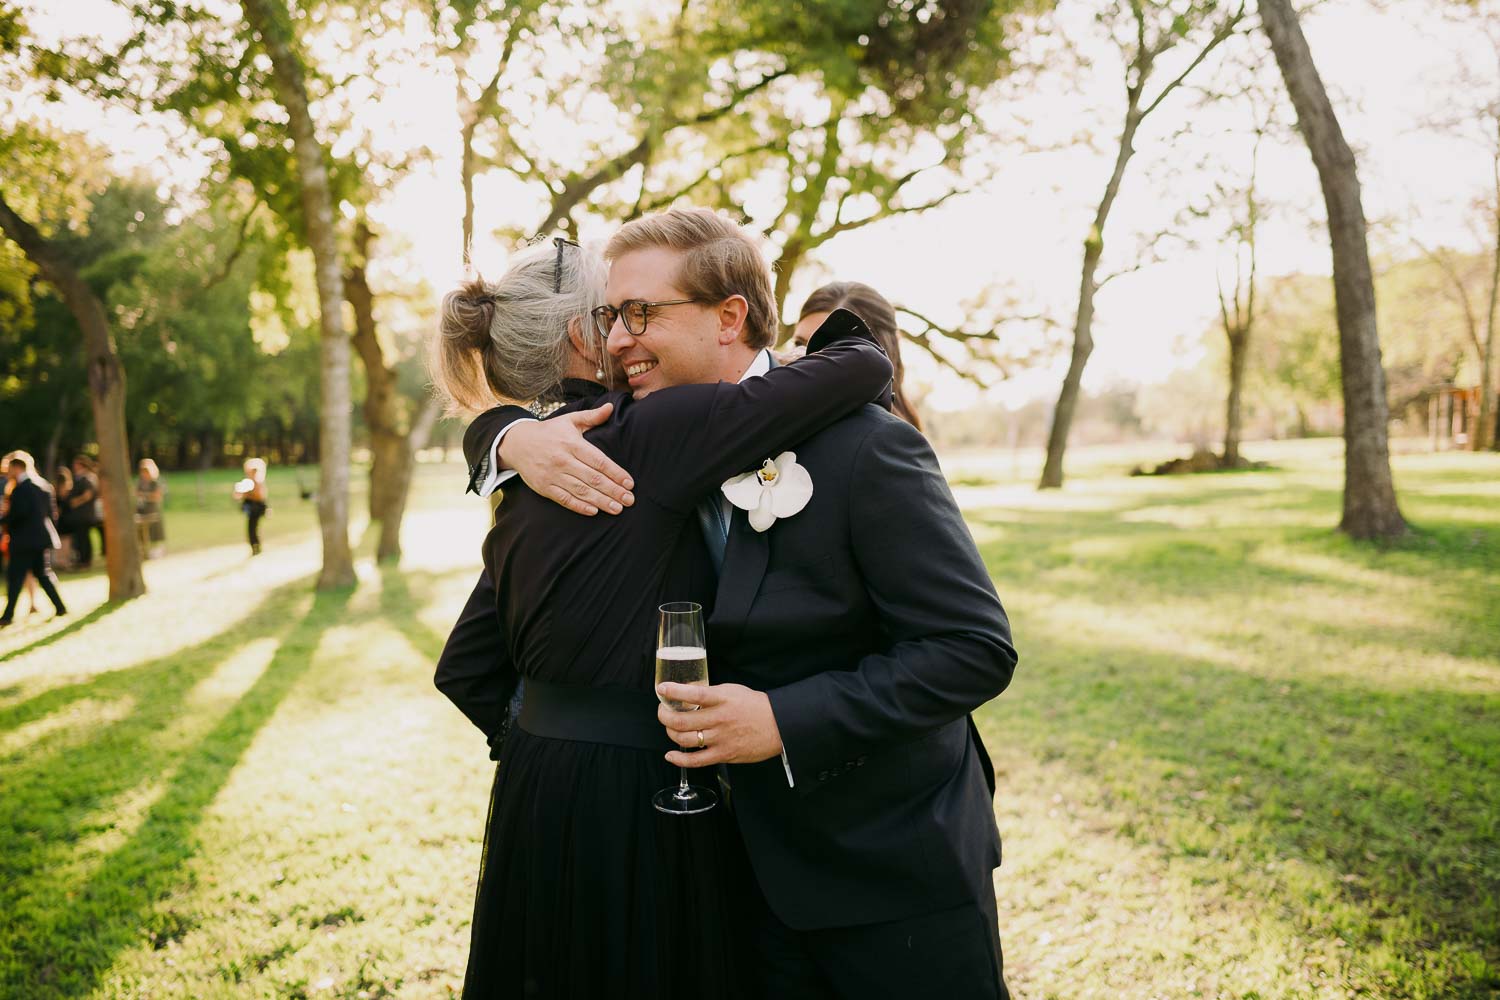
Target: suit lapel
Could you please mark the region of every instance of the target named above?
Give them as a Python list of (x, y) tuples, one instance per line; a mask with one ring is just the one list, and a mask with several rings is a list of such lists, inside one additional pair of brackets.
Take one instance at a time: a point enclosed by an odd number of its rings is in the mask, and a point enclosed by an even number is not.
[(727, 541), (723, 570), (719, 579), (714, 612), (711, 622), (716, 628), (724, 630), (724, 639), (732, 644), (737, 642), (768, 565), (769, 553), (768, 533), (754, 531), (748, 523), (747, 512), (735, 508)]
[[(748, 525), (748, 512), (732, 507), (731, 521), (719, 574), (714, 612), (709, 623), (716, 629), (724, 629), (726, 639), (731, 643), (737, 642), (768, 564), (769, 548), (767, 533), (756, 532)], [(780, 367), (774, 354), (769, 352), (769, 368)], [(716, 491), (707, 502), (718, 503), (721, 495)], [(710, 547), (714, 547), (714, 539), (709, 539)]]

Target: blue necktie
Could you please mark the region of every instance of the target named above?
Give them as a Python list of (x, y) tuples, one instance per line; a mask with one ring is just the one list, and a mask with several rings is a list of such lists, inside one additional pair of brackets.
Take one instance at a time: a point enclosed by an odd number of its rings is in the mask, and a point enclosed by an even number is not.
[(716, 572), (721, 574), (726, 552), (728, 527), (723, 516), (718, 493), (714, 493), (699, 504), (698, 511), (700, 523)]

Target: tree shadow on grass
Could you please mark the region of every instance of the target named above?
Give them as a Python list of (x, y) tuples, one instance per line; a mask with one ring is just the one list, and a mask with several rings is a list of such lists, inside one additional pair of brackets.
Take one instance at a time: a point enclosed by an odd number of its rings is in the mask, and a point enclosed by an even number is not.
[[(204, 813), (255, 736), (310, 664), (322, 632), (339, 618), (353, 591), (318, 593), (304, 615), (307, 581), (298, 581), (274, 590), (260, 608), (233, 628), (200, 645), (150, 663), (105, 675), (62, 692), (48, 692), (17, 709), (33, 716), (80, 697), (136, 699), (131, 713), (63, 753), (34, 752), (8, 779), (0, 807), (0, 903), (12, 929), (0, 938), (0, 995), (41, 999), (82, 996), (96, 988), (119, 952), (148, 936), (158, 948), (187, 928), (148, 928), (155, 904), (184, 879), (183, 865), (196, 852), (195, 831)], [(193, 687), (248, 641), (267, 637), (280, 639), (269, 664), (202, 737), (185, 750), (161, 738), (174, 722), (192, 711), (185, 702)], [(120, 795), (158, 781), (165, 783), (138, 827), (80, 876), (68, 874), (79, 839), (113, 826), (86, 828), (85, 821)]]
[(31, 642), (0, 654), (0, 664), (37, 649), (42, 648), (60, 640), (92, 623), (96, 622), (124, 606), (125, 602), (103, 603), (83, 616), (76, 618), (61, 628), (41, 636)]
[[(1407, 576), (1466, 624), (1492, 617), (1500, 601), (1500, 532), (1433, 517), (1405, 539), (1382, 545), (1355, 543), (1332, 529), (1247, 524), (1199, 525), (1130, 518), (1141, 510), (1180, 506), (1174, 503), (1130, 505), (1103, 511), (973, 511), (968, 516), (974, 525), (1003, 531), (1001, 541), (982, 545), (982, 554), (997, 580), (1020, 578), (1045, 585), (1049, 574), (1060, 569), (1075, 574), (1081, 569), (1107, 580), (1127, 581), (1129, 586), (1102, 586), (1087, 593), (1092, 601), (1132, 606), (1146, 600), (1166, 601), (1185, 596), (1201, 597), (1259, 595), (1309, 586), (1358, 589), (1349, 583), (1313, 570), (1288, 567), (1254, 558), (1260, 549), (1289, 547), (1359, 569)], [(1461, 584), (1455, 582), (1455, 573), (1466, 575)]]
[(1013, 743), (1100, 779), (1112, 806), (1132, 815), (1121, 834), (1179, 856), (1217, 856), (1255, 869), (1296, 859), (1327, 874), (1328, 891), (1341, 905), (1291, 894), (1274, 902), (1315, 934), (1344, 938), (1371, 977), (1392, 976), (1393, 995), (1409, 995), (1419, 982), (1445, 996), (1488, 997), (1500, 981), (1500, 788), (1491, 778), (1500, 767), (1500, 696), (1429, 690), (1383, 692), (1342, 677), (1271, 678), (1128, 643), (1082, 643), (1045, 636), (1026, 644), (1014, 688), (978, 714), (991, 747)]
[(418, 616), (419, 605), (429, 599), (433, 586), (440, 580), (455, 576), (464, 571), (437, 573), (425, 571), (404, 572), (392, 564), (381, 564), (379, 569), (381, 581), (380, 610), (390, 624), (397, 629), (428, 662), (435, 666), (447, 639), (446, 634), (440, 634)]

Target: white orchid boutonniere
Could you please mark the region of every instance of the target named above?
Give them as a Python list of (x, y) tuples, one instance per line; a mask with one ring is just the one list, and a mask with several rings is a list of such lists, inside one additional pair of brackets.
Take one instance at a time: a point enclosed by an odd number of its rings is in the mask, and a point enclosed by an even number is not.
[(721, 488), (726, 498), (735, 506), (749, 512), (749, 523), (758, 532), (765, 532), (777, 519), (793, 516), (805, 507), (814, 492), (809, 472), (796, 462), (796, 453), (788, 451), (763, 462), (761, 468), (725, 481)]

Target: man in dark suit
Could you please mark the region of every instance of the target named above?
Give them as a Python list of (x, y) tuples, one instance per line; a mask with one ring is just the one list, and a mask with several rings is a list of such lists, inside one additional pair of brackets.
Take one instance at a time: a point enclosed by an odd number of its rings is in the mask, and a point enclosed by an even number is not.
[(5, 513), (0, 519), (9, 535), (9, 559), (6, 572), (7, 598), (4, 613), (0, 617), (0, 627), (9, 626), (13, 620), (13, 612), (28, 572), (34, 576), (53, 605), (58, 616), (66, 615), (66, 609), (57, 589), (50, 563), (51, 551), (60, 545), (54, 522), (58, 513), (57, 501), (50, 484), (32, 475), (34, 463), (28, 452), (15, 452), (6, 471), (13, 484)]
[[(668, 686), (663, 695), (703, 706), (690, 714), (661, 709), (660, 719), (681, 748), (667, 759), (691, 767), (727, 765), (730, 802), (764, 899), (745, 901), (757, 914), (756, 951), (767, 997), (1005, 997), (992, 876), (1001, 856), (992, 803), (993, 769), (969, 713), (1007, 687), (1016, 661), (1005, 613), (929, 446), (919, 431), (872, 405), (798, 445), (794, 458), (814, 484), (804, 507), (756, 531), (746, 511), (714, 493), (699, 511), (705, 538), (722, 575), (708, 633), (713, 687)], [(720, 216), (696, 210), (669, 212), (627, 224), (610, 243), (609, 309), (617, 312), (607, 343), (638, 397), (668, 385), (752, 378), (774, 363), (769, 352), (750, 347), (776, 319), (768, 268), (735, 276), (732, 286), (749, 304), (742, 329), (725, 331), (715, 318), (717, 301), (703, 288), (716, 241), (746, 238)], [(469, 461), (517, 468), (536, 491), (555, 496), (555, 483), (532, 473), (569, 446), (576, 428), (485, 416)]]

